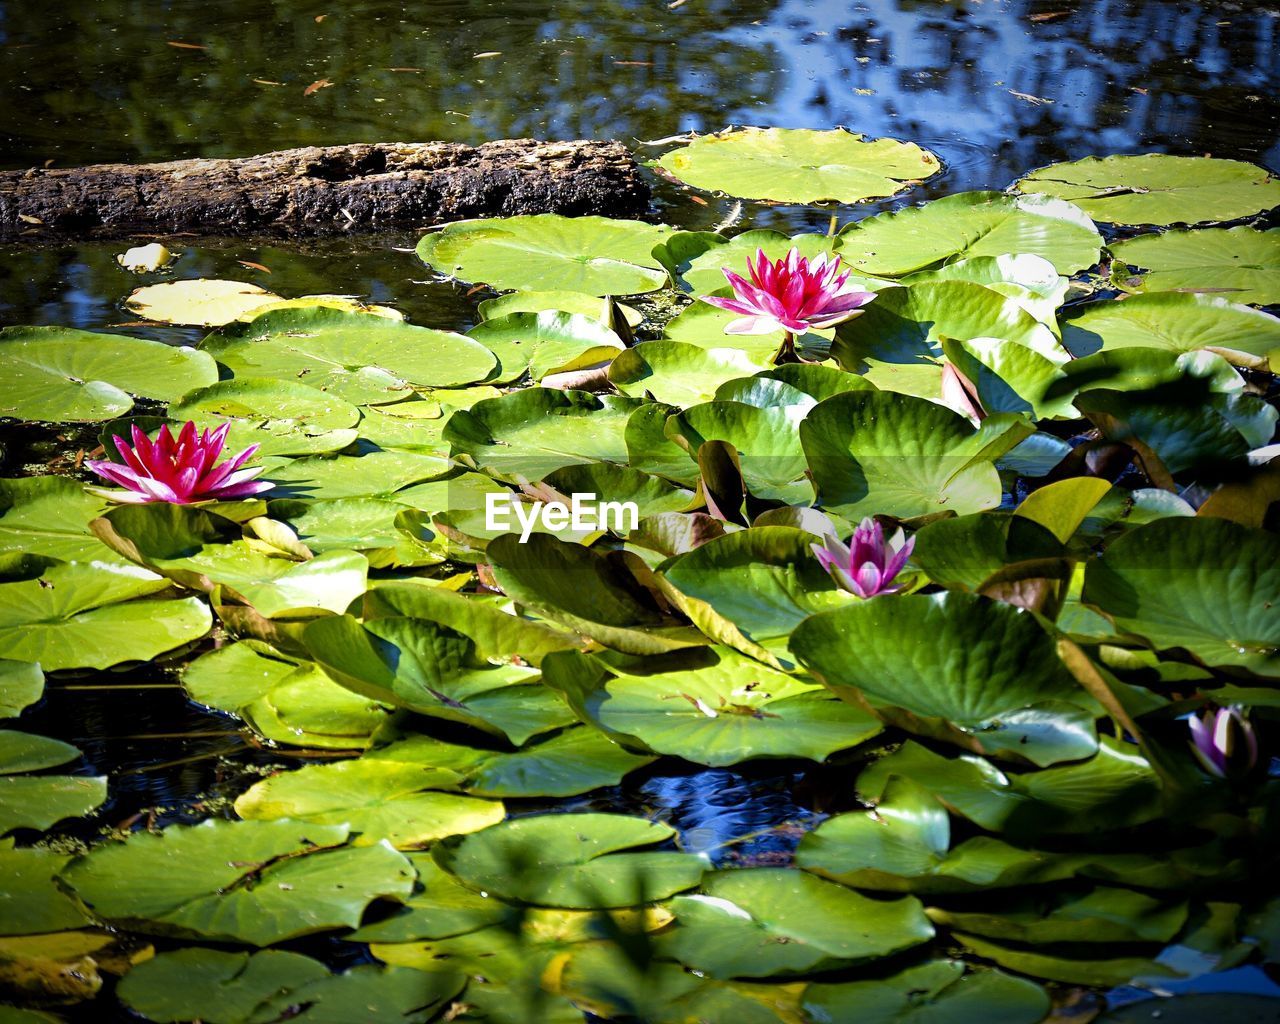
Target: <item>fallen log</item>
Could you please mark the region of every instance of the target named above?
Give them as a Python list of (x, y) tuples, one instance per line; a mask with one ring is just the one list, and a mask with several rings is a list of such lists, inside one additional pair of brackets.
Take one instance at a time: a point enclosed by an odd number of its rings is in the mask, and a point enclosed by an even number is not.
[(208, 235), (323, 235), (421, 227), (467, 218), (553, 212), (568, 215), (643, 216), (651, 194), (631, 153), (619, 143), (591, 141), (549, 142), (521, 139), (495, 141), (474, 147), (447, 142), (358, 144), (294, 149), (235, 159), (197, 159), (139, 165), (117, 164), (0, 172), (0, 240), (41, 240), (60, 237), (109, 238), (138, 234), (193, 233)]

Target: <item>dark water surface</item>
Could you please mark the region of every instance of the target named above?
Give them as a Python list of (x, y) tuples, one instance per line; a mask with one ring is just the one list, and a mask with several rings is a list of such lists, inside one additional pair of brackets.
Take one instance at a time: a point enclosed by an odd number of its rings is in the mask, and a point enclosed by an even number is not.
[[(852, 130), (915, 141), (939, 153), (947, 167), (906, 198), (839, 211), (842, 220), (957, 191), (1004, 187), (1031, 167), (1092, 154), (1150, 151), (1244, 159), (1280, 170), (1280, 4), (1105, 0), (791, 0), (754, 2), (631, 0), (439, 0), (410, 4), (376, 0), (4, 0), (0, 10), (0, 167), (240, 155), (306, 144), (439, 139), (475, 143), (501, 137), (612, 138), (656, 156), (644, 141), (736, 123)], [(171, 668), (156, 666), (51, 681), (44, 704), (22, 716), (22, 729), (69, 739), (86, 752), (84, 770), (111, 774), (111, 801), (100, 815), (69, 830), (85, 839), (155, 811), (162, 822), (203, 816), (247, 786), (246, 774), (299, 758), (253, 746), (234, 720), (189, 706)], [(591, 804), (659, 816), (681, 829), (683, 844), (727, 863), (763, 863), (787, 855), (798, 832), (846, 801), (836, 772), (802, 767), (680, 772), (664, 760), (661, 774), (642, 773)], [(173, 244), (178, 277), (229, 277), (257, 282), (286, 296), (336, 291), (398, 306), (417, 324), (463, 330), (475, 322), (474, 301), (450, 284), (431, 283), (407, 236), (261, 244), (243, 240)], [(202, 331), (134, 325), (121, 302), (139, 282), (113, 262), (124, 243), (55, 247), (0, 246), (0, 322), (111, 328), (171, 342), (194, 343)], [(657, 214), (669, 223), (704, 229), (729, 216), (734, 202), (711, 197), (701, 206), (680, 190), (656, 181)], [(0, 476), (42, 469), (58, 450), (0, 426)], [(747, 206), (741, 226), (826, 227), (827, 212)], [(1258, 973), (1204, 978), (1200, 986), (1278, 991)]]

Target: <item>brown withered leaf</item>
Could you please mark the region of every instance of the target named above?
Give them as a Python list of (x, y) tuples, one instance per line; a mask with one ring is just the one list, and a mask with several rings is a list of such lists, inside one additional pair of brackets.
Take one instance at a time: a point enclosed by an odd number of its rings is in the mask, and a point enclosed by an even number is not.
[(332, 87), (334, 83), (327, 79), (322, 78), (312, 83), (305, 88), (304, 92), (304, 96), (310, 96), (322, 89)]
[(173, 40), (170, 40), (165, 43), (171, 47), (179, 49), (186, 49), (191, 50), (204, 51), (208, 49), (205, 45)]
[(247, 268), (263, 272), (270, 275), (272, 272), (267, 266), (253, 261), (241, 260), (237, 260), (237, 263)]

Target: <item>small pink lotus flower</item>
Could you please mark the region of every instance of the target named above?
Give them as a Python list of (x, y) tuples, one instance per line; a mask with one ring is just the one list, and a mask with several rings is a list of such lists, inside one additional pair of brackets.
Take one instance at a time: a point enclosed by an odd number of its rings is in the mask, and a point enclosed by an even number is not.
[(1215, 710), (1206, 710), (1202, 716), (1190, 716), (1188, 723), (1192, 736), (1192, 750), (1204, 770), (1218, 778), (1245, 774), (1256, 765), (1258, 758), (1257, 740), (1252, 726), (1238, 704)]
[(88, 468), (104, 479), (124, 487), (126, 491), (99, 491), (116, 502), (135, 504), (158, 502), (185, 504), (208, 500), (228, 500), (246, 497), (270, 489), (274, 484), (253, 480), (263, 468), (240, 469), (259, 447), (256, 443), (218, 466), (214, 465), (222, 451), (230, 424), (225, 423), (211, 433), (208, 429), (197, 435), (195, 422), (186, 422), (175, 442), (167, 425), (162, 426), (155, 443), (135, 424), (131, 429), (133, 446), (116, 434), (112, 438), (124, 461), (124, 466), (106, 460), (85, 462)]
[(887, 542), (881, 525), (868, 517), (854, 531), (850, 545), (843, 544), (833, 535), (826, 535), (823, 544), (810, 545), (822, 566), (842, 589), (864, 599), (896, 592), (903, 587), (892, 583), (906, 563), (914, 547), (915, 537), (907, 540), (900, 528)]
[(747, 259), (750, 282), (727, 268), (722, 269), (734, 292), (734, 298), (702, 296), (704, 302), (743, 315), (725, 326), (726, 334), (765, 334), (780, 330), (786, 333), (777, 359), (787, 355), (794, 357), (794, 335), (812, 330), (832, 327), (857, 315), (860, 309), (876, 297), (874, 292), (861, 291), (849, 283), (850, 271), (840, 273), (841, 257), (822, 252), (811, 261), (801, 256), (798, 249), (793, 247), (785, 258), (772, 263), (760, 248), (754, 261)]

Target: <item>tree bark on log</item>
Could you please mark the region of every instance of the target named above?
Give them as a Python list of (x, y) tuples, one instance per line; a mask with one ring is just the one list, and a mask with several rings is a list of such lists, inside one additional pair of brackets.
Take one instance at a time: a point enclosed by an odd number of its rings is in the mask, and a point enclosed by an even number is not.
[(546, 142), (522, 139), (493, 141), (476, 147), (447, 142), (358, 144), (294, 149), (235, 159), (199, 159), (140, 165), (108, 164), (66, 169), (35, 169), (0, 172), (0, 240), (40, 240), (60, 238), (113, 238), (137, 234), (194, 233), (209, 235), (326, 235), (421, 227), (468, 218), (553, 212), (568, 215), (643, 216), (651, 195), (631, 153), (621, 143), (592, 141)]

